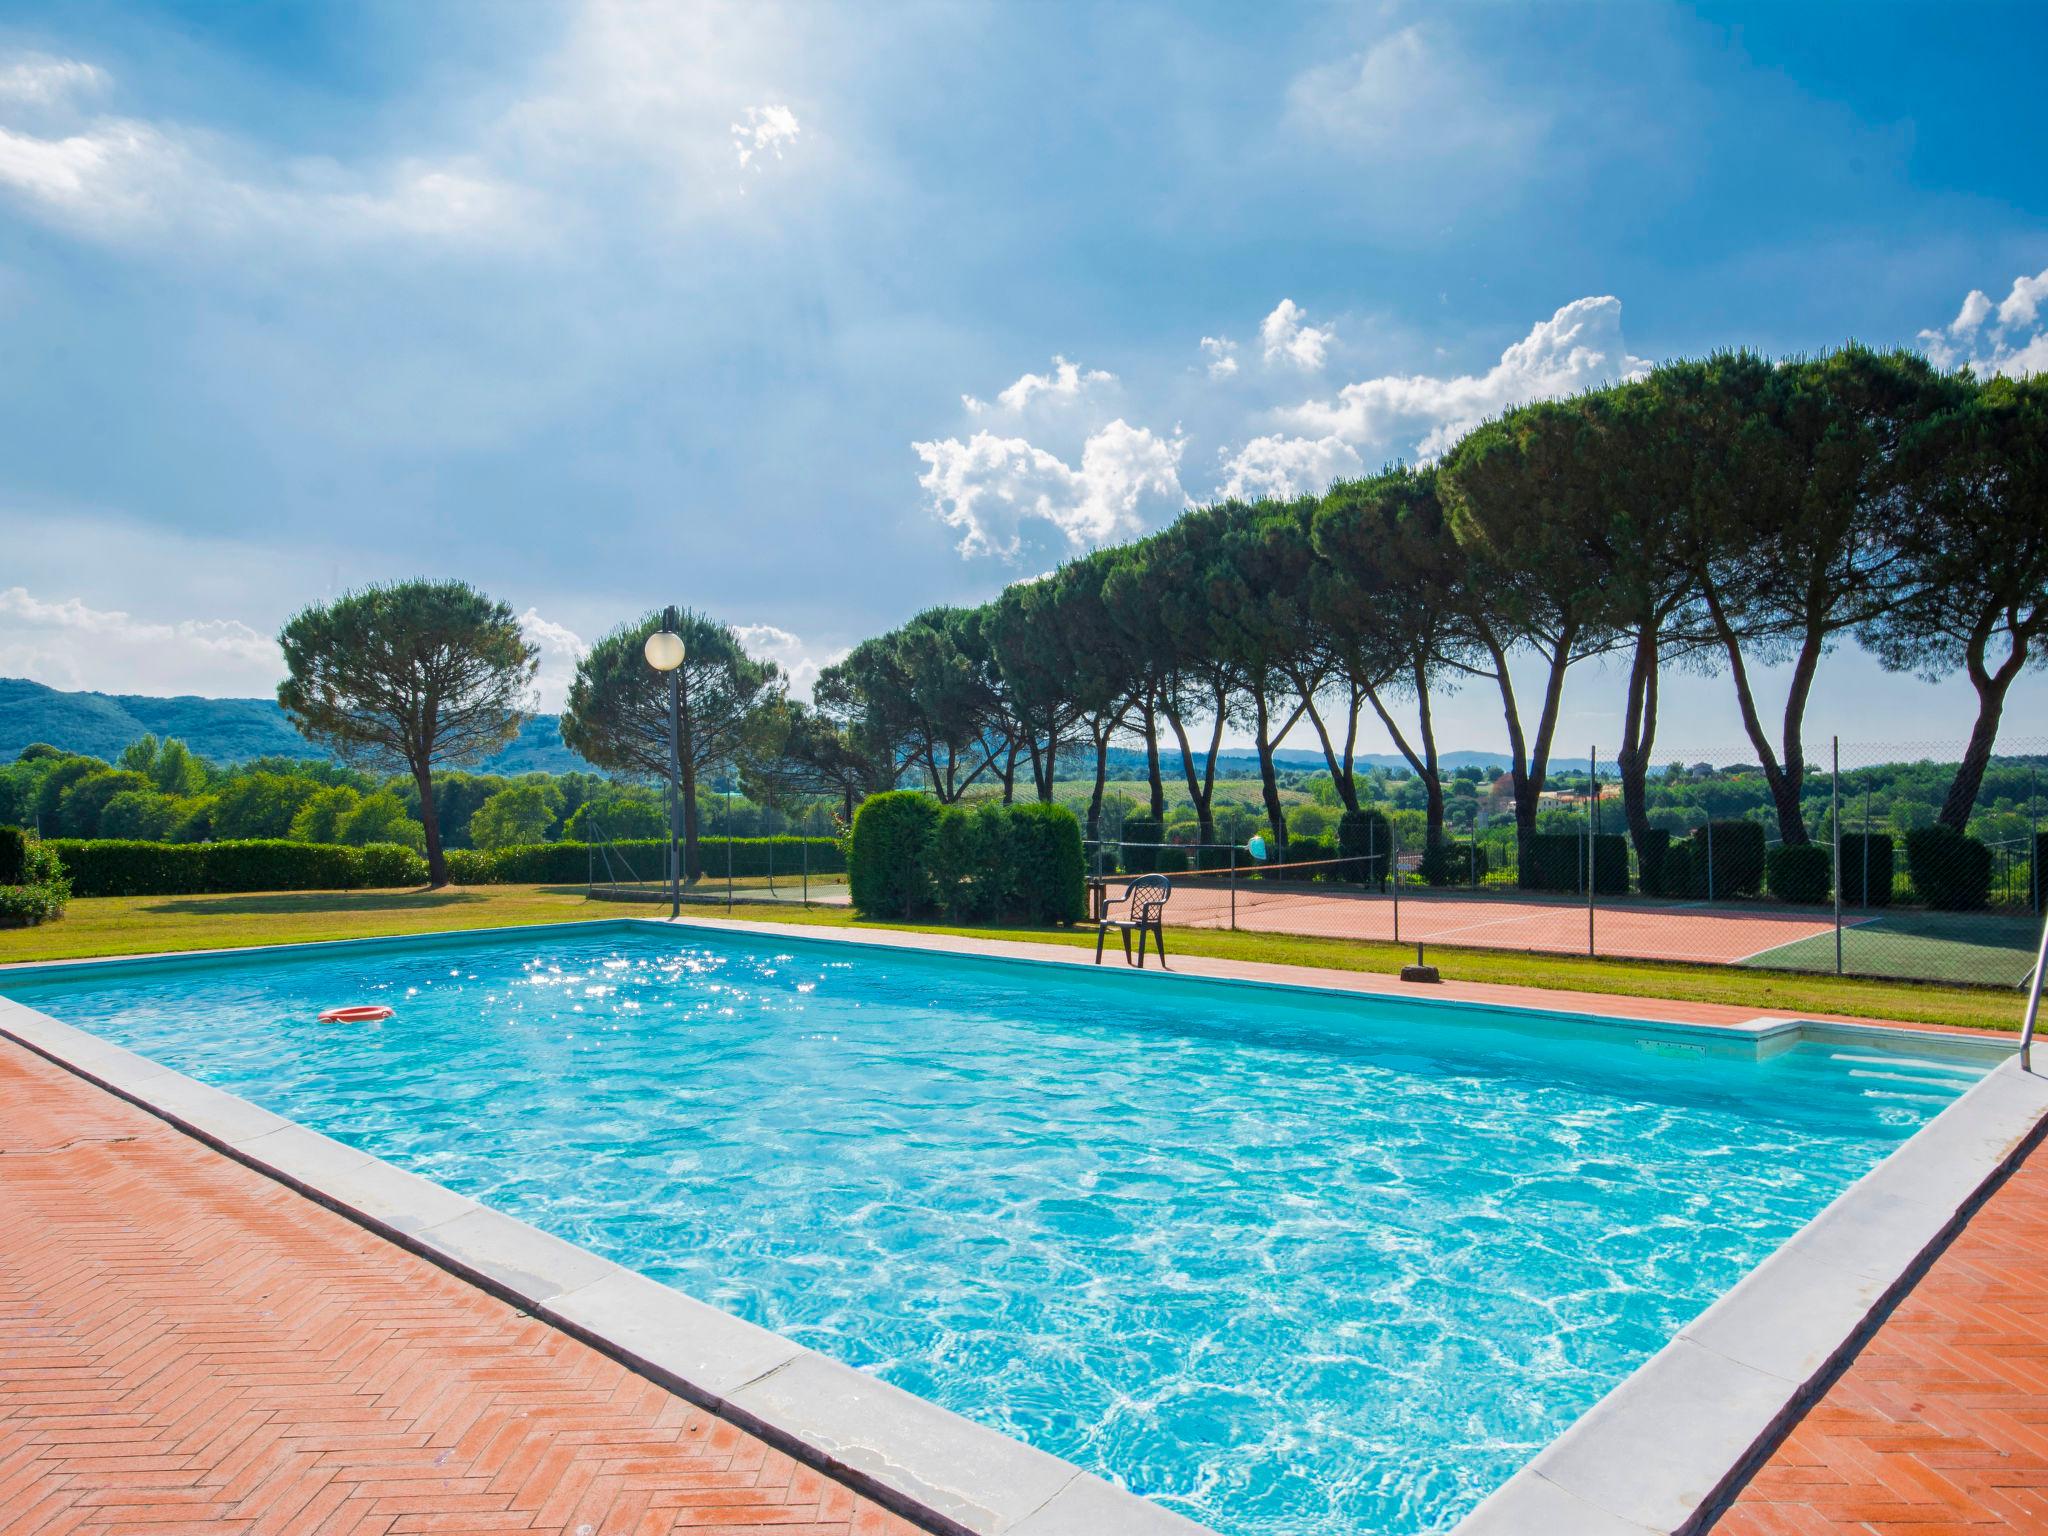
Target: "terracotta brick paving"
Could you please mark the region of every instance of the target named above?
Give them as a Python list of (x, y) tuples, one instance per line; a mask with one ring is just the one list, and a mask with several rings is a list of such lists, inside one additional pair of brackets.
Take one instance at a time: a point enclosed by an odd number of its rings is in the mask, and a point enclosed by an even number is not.
[(1755, 1475), (1712, 1531), (1719, 1536), (1946, 1536), (1951, 1533), (2048, 1532), (2048, 1148), (2037, 1148), (1984, 1206)]
[(416, 1532), (648, 1536), (683, 1528), (702, 1536), (915, 1536), (916, 1528), (601, 1355), (11, 1043), (0, 1041), (0, 1530), (11, 1536), (129, 1532), (154, 1536), (388, 1536)]

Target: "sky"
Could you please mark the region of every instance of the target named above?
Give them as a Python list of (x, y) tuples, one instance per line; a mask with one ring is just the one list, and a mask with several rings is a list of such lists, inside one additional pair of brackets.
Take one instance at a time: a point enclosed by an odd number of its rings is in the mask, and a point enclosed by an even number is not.
[[(935, 603), (977, 602), (1084, 549), (1138, 535), (1217, 495), (1300, 492), (1395, 459), (1428, 460), (1489, 413), (1723, 346), (1796, 354), (1856, 339), (2009, 372), (2048, 366), (2048, 128), (2034, 106), (2048, 17), (2039, 5), (1628, 5), (843, 4), (269, 4), (0, 0), (0, 674), (113, 692), (267, 695), (280, 671), (272, 635), (296, 609), (367, 581), (459, 575), (513, 605), (543, 653), (543, 703), (558, 705), (579, 646), (671, 600), (717, 615), (803, 687), (846, 647)], [(1850, 645), (1826, 663), (1808, 740), (1953, 742), (1973, 715), (1968, 685), (1887, 677)], [(1670, 676), (1662, 741), (1705, 757), (1743, 740), (1726, 678)], [(1568, 689), (1563, 736), (1600, 744), (1618, 736), (1619, 676), (1587, 666)], [(1498, 706), (1470, 688), (1440, 706), (1445, 747), (1502, 746)], [(2037, 677), (2009, 705), (2009, 740), (2048, 700)]]

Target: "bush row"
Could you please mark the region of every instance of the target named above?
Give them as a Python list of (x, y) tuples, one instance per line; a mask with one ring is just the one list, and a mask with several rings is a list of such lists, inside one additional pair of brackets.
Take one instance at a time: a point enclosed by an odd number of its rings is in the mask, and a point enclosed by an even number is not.
[[(839, 839), (783, 835), (757, 838), (699, 839), (699, 863), (706, 879), (722, 879), (727, 873), (728, 846), (731, 854), (731, 873), (736, 877), (757, 877), (771, 874), (796, 876), (807, 866), (812, 875), (845, 873), (847, 856)], [(594, 872), (589, 843), (560, 842), (483, 850), (450, 850), (447, 855), (451, 879), (458, 884), (581, 884)], [(664, 838), (625, 840), (604, 845), (611, 859), (599, 858), (594, 865), (595, 877), (652, 881), (664, 878), (668, 843)]]
[(1036, 803), (945, 806), (917, 791), (892, 791), (868, 797), (855, 814), (846, 860), (852, 901), (860, 916), (883, 919), (911, 918), (934, 913), (956, 921), (1077, 922), (1086, 915), (1085, 859), (1079, 822), (1066, 807)]
[[(1522, 889), (1585, 892), (1586, 837), (1571, 833), (1552, 834), (1534, 833), (1523, 840), (1519, 852), (1518, 883)], [(1625, 894), (1629, 887), (1627, 839), (1619, 834), (1598, 834), (1592, 839), (1595, 889), (1598, 894)]]
[(54, 839), (45, 844), (55, 852), (69, 878), (73, 894), (80, 896), (164, 895), (223, 892), (387, 888), (425, 884), (427, 873), (423, 857), (397, 844), (373, 844), (360, 847), (266, 839), (186, 844), (115, 840)]

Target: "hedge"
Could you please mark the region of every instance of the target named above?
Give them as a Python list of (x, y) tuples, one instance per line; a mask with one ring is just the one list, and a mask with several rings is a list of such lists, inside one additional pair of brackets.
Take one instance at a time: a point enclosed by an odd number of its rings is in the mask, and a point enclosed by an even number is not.
[[(1522, 889), (1585, 892), (1586, 837), (1579, 833), (1534, 833), (1522, 840), (1518, 865), (1518, 883)], [(1593, 839), (1595, 889), (1598, 894), (1626, 895), (1629, 887), (1627, 839), (1621, 834), (1597, 834)]]
[(1483, 846), (1446, 839), (1431, 846), (1425, 850), (1421, 864), (1421, 876), (1428, 885), (1441, 887), (1453, 887), (1474, 884), (1483, 879), (1488, 869), (1487, 851)]
[(1988, 905), (1991, 881), (1991, 851), (1986, 844), (1939, 823), (1910, 831), (1906, 838), (1907, 868), (1915, 890), (1929, 907), (1939, 910), (1978, 910)]
[(1868, 906), (1886, 906), (1892, 902), (1895, 864), (1894, 839), (1887, 833), (1843, 833), (1840, 838), (1840, 855), (1842, 898), (1845, 905)]
[(851, 903), (860, 915), (879, 918), (909, 918), (928, 908), (934, 899), (926, 859), (927, 844), (940, 819), (941, 808), (933, 798), (918, 791), (902, 790), (870, 795), (856, 811), (848, 844), (848, 871)]
[(1819, 905), (1830, 901), (1833, 889), (1830, 848), (1823, 844), (1784, 844), (1769, 851), (1767, 859), (1767, 881), (1770, 892), (1788, 904)]
[(1640, 889), (1644, 894), (1659, 895), (1683, 895), (1683, 890), (1668, 890), (1665, 867), (1672, 840), (1668, 829), (1655, 827), (1646, 829), (1636, 848)]
[(1151, 872), (1157, 868), (1161, 848), (1154, 846), (1165, 842), (1164, 822), (1148, 818), (1129, 818), (1123, 823), (1121, 856), (1123, 870), (1133, 874)]
[(56, 853), (39, 838), (30, 838), (18, 828), (0, 828), (0, 928), (33, 926), (62, 916), (70, 889)]
[(1066, 807), (1039, 803), (942, 807), (919, 791), (893, 791), (870, 796), (856, 812), (848, 853), (852, 905), (861, 916), (884, 919), (914, 917), (930, 911), (960, 921), (1007, 919), (1034, 923), (1076, 922), (1087, 913), (1085, 857), (1079, 821)]
[(250, 891), (339, 890), (421, 885), (428, 877), (421, 855), (400, 845), (376, 844), (359, 847), (272, 839), (198, 843), (160, 843), (124, 840), (49, 840), (70, 880), (74, 896), (167, 895)]
[[(617, 878), (665, 879), (668, 840), (664, 838), (623, 840), (601, 845), (612, 858), (592, 860), (590, 843), (568, 841), (485, 850), (448, 850), (447, 857), (451, 880), (460, 885), (507, 884), (583, 884), (593, 871), (603, 880), (609, 869)], [(705, 880), (723, 879), (727, 871), (727, 848), (730, 843), (733, 876), (795, 875), (805, 868), (807, 842), (810, 874), (842, 874), (847, 867), (843, 845), (836, 839), (782, 835), (773, 837), (698, 840), (699, 861)]]
[(1390, 868), (1393, 841), (1391, 823), (1384, 813), (1371, 809), (1345, 810), (1339, 818), (1336, 843), (1338, 857), (1353, 861), (1344, 868), (1343, 877), (1351, 883), (1384, 885)]
[[(1760, 893), (1766, 873), (1766, 833), (1762, 822), (1745, 819), (1717, 819), (1691, 833), (1691, 896), (1717, 899)], [(1711, 883), (1708, 877), (1709, 850), (1711, 854)]]

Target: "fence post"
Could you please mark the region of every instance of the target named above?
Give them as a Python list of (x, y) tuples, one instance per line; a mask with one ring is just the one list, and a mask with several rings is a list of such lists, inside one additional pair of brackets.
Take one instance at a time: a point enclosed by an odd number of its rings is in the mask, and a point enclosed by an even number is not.
[(1229, 847), (1229, 868), (1227, 882), (1229, 893), (1230, 929), (1234, 933), (1237, 928), (1236, 862), (1235, 858), (1236, 846), (1234, 842)]
[(1715, 862), (1713, 852), (1713, 829), (1714, 817), (1710, 807), (1706, 811), (1706, 837), (1707, 871), (1706, 889), (1707, 899), (1710, 904), (1715, 900)]
[(1397, 832), (1390, 820), (1390, 838), (1389, 861), (1392, 898), (1393, 943), (1400, 943), (1400, 919), (1399, 890), (1400, 873), (1398, 859), (1398, 839)]
[(1599, 797), (1599, 786), (1597, 778), (1597, 746), (1589, 748), (1588, 771), (1586, 861), (1586, 880), (1588, 931), (1588, 958), (1596, 958), (1595, 921), (1597, 882), (1597, 845), (1596, 820)]
[(727, 860), (728, 912), (732, 910), (734, 902), (733, 861), (733, 834), (731, 818), (731, 768), (728, 764), (724, 803), (724, 815), (727, 850)]
[(1835, 969), (1838, 976), (1843, 975), (1843, 939), (1841, 861), (1841, 835), (1839, 809), (1839, 735), (1832, 738), (1832, 759), (1830, 789), (1831, 851), (1831, 868), (1834, 904), (1835, 949)]
[(802, 904), (807, 909), (809, 904), (808, 897), (808, 848), (810, 839), (807, 830), (803, 832), (801, 847), (802, 871)]

